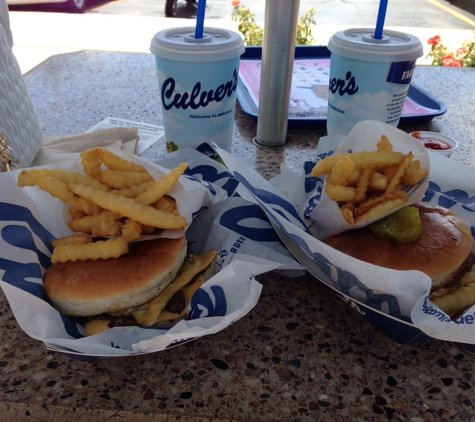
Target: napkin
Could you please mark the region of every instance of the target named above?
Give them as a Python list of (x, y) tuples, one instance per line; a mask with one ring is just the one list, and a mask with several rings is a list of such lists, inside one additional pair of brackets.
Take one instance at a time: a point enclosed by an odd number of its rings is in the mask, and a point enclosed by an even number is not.
[(32, 166), (52, 165), (57, 168), (70, 169), (79, 158), (80, 153), (90, 148), (97, 147), (105, 147), (123, 150), (132, 154), (136, 154), (139, 137), (138, 132), (138, 128), (122, 128), (116, 128), (104, 129), (92, 132), (76, 134), (65, 136), (48, 136), (43, 138), (43, 143), (35, 157), (31, 165)]

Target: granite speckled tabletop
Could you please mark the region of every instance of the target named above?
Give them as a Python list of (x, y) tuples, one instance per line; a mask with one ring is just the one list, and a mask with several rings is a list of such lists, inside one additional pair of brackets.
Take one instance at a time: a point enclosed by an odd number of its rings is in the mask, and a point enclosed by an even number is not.
[[(0, 297), (0, 352), (1, 420), (98, 421), (106, 420), (203, 421), (245, 420), (326, 421), (475, 421), (475, 357), (454, 343), (432, 340), (398, 346), (332, 293), (330, 289), (308, 274), (294, 279), (270, 273), (259, 277), (263, 289), (260, 301), (249, 314), (224, 331), (155, 354), (90, 361), (77, 360), (45, 349), (44, 344), (27, 336), (18, 325), (2, 293)], [(160, 125), (162, 121), (153, 56), (145, 54), (82, 51), (52, 57), (24, 76), (44, 135), (59, 135), (83, 132), (106, 117), (110, 116)], [(428, 123), (400, 126), (404, 130), (431, 130), (451, 135), (462, 144), (452, 158), (475, 168), (475, 69), (462, 68), (417, 67), (413, 80), (446, 104), (448, 112)], [(289, 128), (287, 145), (276, 149), (256, 147), (251, 141), (256, 131), (256, 121), (237, 106), (233, 152), (267, 178), (279, 173), (281, 163), (295, 170), (312, 157), (320, 136), (325, 134), (325, 128)], [(164, 144), (153, 146), (142, 155), (154, 161), (166, 155)]]

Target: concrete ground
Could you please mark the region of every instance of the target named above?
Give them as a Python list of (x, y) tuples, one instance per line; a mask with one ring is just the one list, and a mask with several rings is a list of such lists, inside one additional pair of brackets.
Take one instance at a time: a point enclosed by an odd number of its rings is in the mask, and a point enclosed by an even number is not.
[[(57, 13), (10, 11), (10, 23), (14, 39), (14, 52), (23, 74), (52, 55), (65, 53), (80, 50), (96, 50), (149, 53), (149, 47), (152, 36), (158, 31), (165, 28), (179, 26), (193, 26), (195, 21), (188, 19), (155, 17), (151, 16), (116, 15), (102, 14), (85, 14), (81, 15)], [(471, 39), (473, 35), (472, 30), (405, 27), (388, 27), (388, 29), (395, 29), (418, 36), (424, 45), (426, 55), (430, 48), (427, 44), (427, 39), (435, 35), (440, 35), (444, 44), (453, 50), (459, 47), (465, 39)], [(313, 32), (317, 44), (326, 45), (330, 36), (336, 31), (348, 27), (321, 24), (317, 24)], [(237, 30), (237, 24), (230, 19), (207, 19), (207, 25)], [(418, 60), (418, 64), (427, 64), (431, 62), (424, 57)]]

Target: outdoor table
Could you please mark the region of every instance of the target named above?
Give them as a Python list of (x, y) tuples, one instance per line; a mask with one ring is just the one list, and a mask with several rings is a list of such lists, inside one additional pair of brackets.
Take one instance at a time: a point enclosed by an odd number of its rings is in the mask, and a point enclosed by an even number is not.
[[(180, 421), (267, 420), (326, 420), (467, 421), (475, 416), (475, 357), (455, 343), (431, 340), (401, 346), (396, 344), (309, 274), (296, 278), (268, 273), (257, 278), (263, 285), (261, 299), (253, 310), (226, 330), (159, 352), (145, 355), (85, 361), (48, 351), (44, 344), (27, 336), (17, 324), (4, 295), (0, 293), (0, 381), (2, 388), (0, 420), (47, 420), (51, 421), (154, 420)], [(108, 116), (158, 125), (163, 124), (153, 55), (145, 54), (81, 51), (51, 57), (24, 76), (36, 112), (44, 135), (63, 135), (84, 132)], [(431, 130), (454, 136), (461, 145), (451, 158), (475, 168), (475, 69), (418, 66), (412, 80), (446, 104), (447, 113), (428, 122), (401, 126), (404, 131)], [(268, 179), (278, 174), (282, 164), (295, 171), (312, 158), (319, 138), (325, 135), (325, 127), (289, 127), (286, 146), (274, 149), (259, 147), (250, 142), (256, 134), (256, 119), (244, 113), (238, 105), (236, 109), (233, 153)], [(165, 156), (165, 146), (160, 142), (141, 155), (153, 161)]]

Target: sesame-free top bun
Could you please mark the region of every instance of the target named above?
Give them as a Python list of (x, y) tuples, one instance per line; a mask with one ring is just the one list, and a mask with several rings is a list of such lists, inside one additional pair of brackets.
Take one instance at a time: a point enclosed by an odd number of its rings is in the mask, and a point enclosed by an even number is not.
[(377, 238), (367, 229), (358, 229), (330, 237), (325, 241), (328, 245), (357, 259), (383, 267), (398, 270), (419, 270), (430, 276), (433, 282), (432, 289), (440, 288), (451, 280), (451, 275), (456, 272), (469, 255), (472, 247), (473, 240), (469, 225), (461, 218), (446, 208), (428, 203), (413, 204), (419, 209), (422, 226), (422, 234), (417, 240), (410, 243), (398, 243), (391, 241)]
[(163, 291), (173, 279), (184, 261), (187, 249), (187, 243), (184, 236), (177, 239), (157, 239), (139, 242), (129, 253), (114, 259), (81, 261), (52, 264), (47, 270), (44, 277), (44, 288), (54, 307), (66, 316), (79, 317), (84, 317), (123, 311), (146, 303)]

